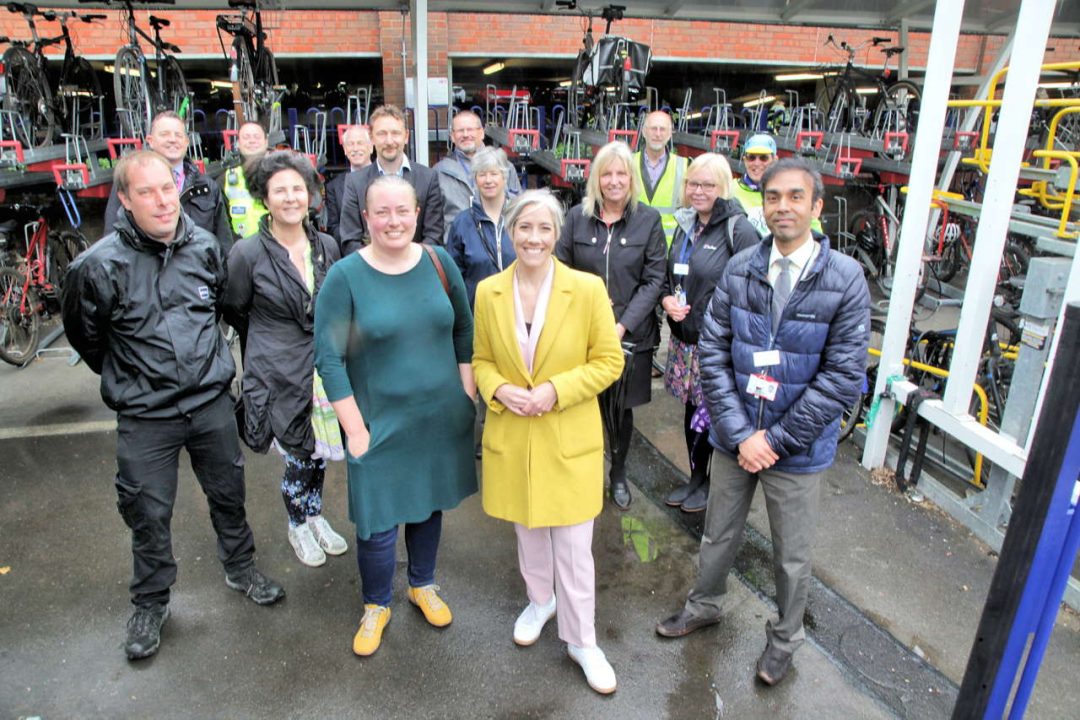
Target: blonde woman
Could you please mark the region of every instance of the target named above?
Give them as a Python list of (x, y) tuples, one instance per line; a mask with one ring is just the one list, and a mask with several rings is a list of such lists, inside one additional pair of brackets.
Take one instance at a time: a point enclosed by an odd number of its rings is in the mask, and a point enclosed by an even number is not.
[(625, 464), (633, 429), (633, 409), (651, 400), (651, 355), (659, 340), (659, 324), (655, 311), (664, 280), (666, 253), (666, 243), (659, 212), (638, 201), (641, 182), (634, 172), (632, 152), (624, 142), (616, 141), (603, 146), (593, 159), (583, 201), (569, 211), (556, 248), (556, 258), (573, 268), (597, 275), (604, 281), (613, 308), (617, 334), (622, 343), (632, 345), (634, 356), (622, 417), (618, 420), (619, 436), (609, 438), (611, 462), (610, 489), (613, 501), (620, 510), (627, 510), (632, 500), (626, 478)]

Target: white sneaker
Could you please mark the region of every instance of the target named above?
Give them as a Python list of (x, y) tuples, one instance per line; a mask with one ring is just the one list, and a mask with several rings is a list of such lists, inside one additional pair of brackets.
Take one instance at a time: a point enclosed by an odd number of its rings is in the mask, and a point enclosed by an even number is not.
[(317, 567), (325, 564), (326, 558), (308, 523), (294, 527), (290, 526), (288, 534), (289, 541), (301, 563), (311, 567)]
[(610, 694), (616, 690), (616, 677), (613, 669), (607, 660), (602, 650), (597, 647), (589, 647), (585, 648), (567, 644), (568, 653), (572, 660), (579, 664), (583, 670), (588, 684), (595, 691), (601, 694)]
[(307, 524), (322, 550), (331, 555), (339, 555), (343, 554), (347, 551), (348, 547), (345, 539), (333, 530), (322, 515), (308, 517)]
[(556, 613), (556, 598), (554, 594), (548, 604), (541, 606), (531, 602), (519, 616), (515, 622), (513, 640), (518, 646), (529, 646), (536, 642), (545, 624)]

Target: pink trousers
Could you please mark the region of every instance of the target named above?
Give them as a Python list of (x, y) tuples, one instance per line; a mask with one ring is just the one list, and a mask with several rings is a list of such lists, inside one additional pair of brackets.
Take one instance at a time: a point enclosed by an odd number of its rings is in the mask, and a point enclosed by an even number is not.
[(531, 602), (541, 606), (549, 603), (553, 592), (557, 598), (557, 616), (558, 636), (562, 641), (581, 647), (592, 647), (596, 645), (595, 630), (595, 577), (592, 550), (593, 519), (577, 525), (529, 529), (519, 524), (514, 525), (518, 542), (519, 567)]

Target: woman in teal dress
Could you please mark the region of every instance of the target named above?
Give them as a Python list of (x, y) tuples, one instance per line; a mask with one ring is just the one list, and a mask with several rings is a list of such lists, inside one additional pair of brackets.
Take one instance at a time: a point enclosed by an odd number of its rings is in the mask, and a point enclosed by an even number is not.
[(365, 656), (376, 652), (389, 617), (398, 525), (404, 524), (408, 559), (408, 600), (420, 609), (429, 623), (442, 628), (453, 620), (449, 609), (436, 593), (434, 574), (443, 512), (478, 490), (472, 442), (475, 386), (471, 366), (473, 324), (463, 280), (453, 260), (440, 248), (430, 249), (413, 242), (418, 211), (415, 189), (397, 176), (382, 176), (368, 187), (364, 215), (372, 243), (336, 263), (327, 274), (317, 301), (315, 317), (316, 365), (327, 395), (347, 436), (349, 514), (356, 525), (358, 560), (365, 610), (353, 643), (354, 653)]

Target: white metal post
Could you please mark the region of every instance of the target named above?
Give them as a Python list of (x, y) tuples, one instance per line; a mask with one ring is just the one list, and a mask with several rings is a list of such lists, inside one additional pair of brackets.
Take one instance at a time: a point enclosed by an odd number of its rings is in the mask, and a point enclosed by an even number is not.
[(1015, 33), (1029, 51), (1013, 53), (1000, 108), (991, 162), (983, 199), (955, 344), (943, 401), (944, 410), (951, 415), (968, 414), (973, 384), (981, 357), (981, 351), (996, 289), (996, 281), (1016, 192), (1017, 182), (1043, 57), (1056, 4), (1055, 0), (1024, 0), (1020, 8)]
[[(916, 291), (919, 268), (922, 261), (932, 193), (934, 187), (961, 22), (965, 3), (961, 0), (953, 2), (939, 2), (936, 6), (927, 63), (933, 71), (926, 74), (917, 135), (913, 154), (908, 195), (901, 230), (881, 356), (874, 394), (880, 397), (890, 376), (904, 374), (903, 360)], [(883, 466), (888, 444), (890, 423), (895, 401), (883, 397), (874, 427), (868, 428), (862, 463), (867, 467)]]
[(429, 161), (428, 94), (428, 0), (410, 0), (410, 4), (413, 53), (415, 65), (415, 84), (414, 133), (415, 161), (426, 165)]

